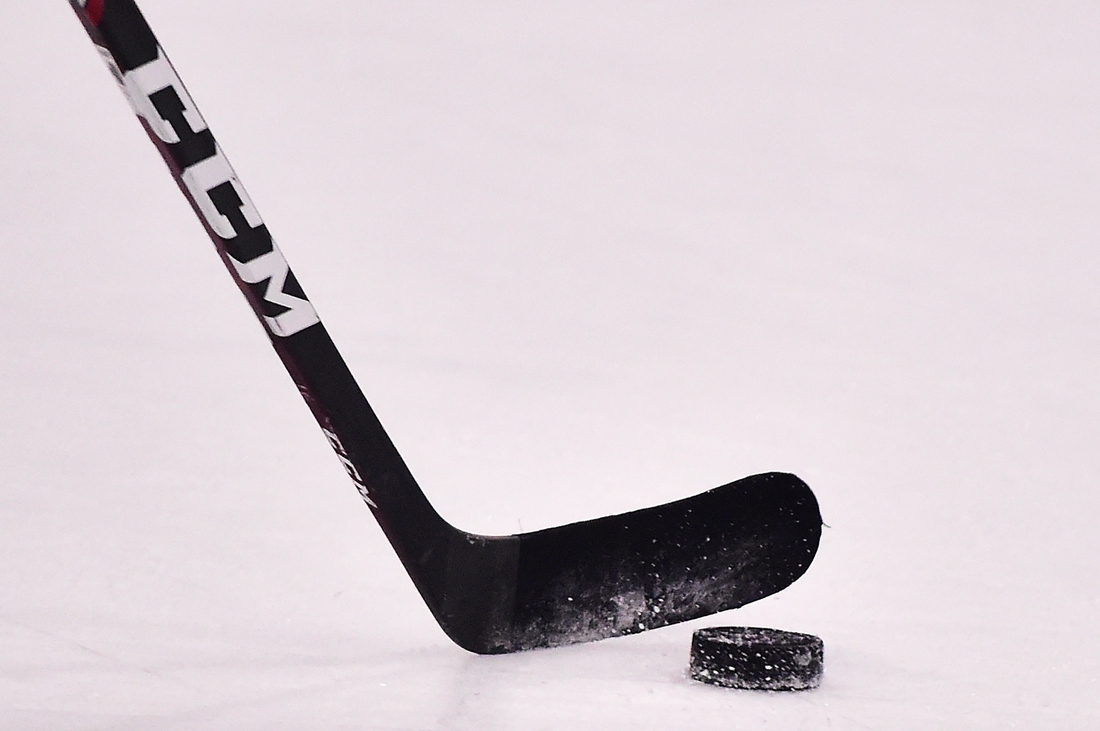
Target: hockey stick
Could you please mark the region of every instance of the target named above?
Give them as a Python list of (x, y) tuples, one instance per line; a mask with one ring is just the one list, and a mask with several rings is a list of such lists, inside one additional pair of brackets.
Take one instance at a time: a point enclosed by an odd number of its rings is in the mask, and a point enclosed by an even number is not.
[(796, 476), (779, 473), (757, 475), (666, 505), (509, 537), (464, 533), (445, 522), (428, 502), (366, 400), (180, 80), (133, 0), (69, 0), (257, 317), (336, 454), (382, 528), (433, 615), (452, 641), (477, 653), (501, 653), (580, 642), (643, 631), (741, 606), (783, 589), (805, 572), (817, 551), (822, 520), (812, 491)]

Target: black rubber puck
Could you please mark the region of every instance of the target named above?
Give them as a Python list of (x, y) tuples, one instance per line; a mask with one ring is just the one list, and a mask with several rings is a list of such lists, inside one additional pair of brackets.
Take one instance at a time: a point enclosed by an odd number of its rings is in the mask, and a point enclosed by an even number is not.
[(811, 689), (819, 686), (823, 670), (823, 641), (812, 635), (773, 629), (749, 627), (714, 627), (695, 631), (691, 647), (690, 674), (694, 680), (726, 687), (745, 689), (782, 691)]

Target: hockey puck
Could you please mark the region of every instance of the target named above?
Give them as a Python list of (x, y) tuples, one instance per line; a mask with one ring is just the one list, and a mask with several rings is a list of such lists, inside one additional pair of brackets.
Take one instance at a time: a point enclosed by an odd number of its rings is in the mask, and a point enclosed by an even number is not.
[(766, 628), (744, 627), (713, 627), (695, 631), (691, 645), (690, 674), (694, 680), (730, 688), (781, 691), (813, 689), (819, 686), (823, 670), (823, 641), (813, 635)]

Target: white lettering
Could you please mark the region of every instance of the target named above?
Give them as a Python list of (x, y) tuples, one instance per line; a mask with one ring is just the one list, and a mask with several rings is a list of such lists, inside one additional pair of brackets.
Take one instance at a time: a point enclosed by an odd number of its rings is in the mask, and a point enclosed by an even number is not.
[(173, 128), (156, 110), (149, 97), (160, 90), (170, 87), (175, 91), (184, 107), (183, 116), (193, 131), (198, 132), (208, 127), (172, 66), (158, 45), (156, 59), (126, 73), (122, 82), (123, 90), (136, 114), (146, 120), (153, 132), (163, 141), (170, 144), (177, 143), (181, 140)]
[(227, 240), (235, 238), (238, 234), (234, 229), (230, 221), (217, 210), (207, 192), (224, 183), (229, 182), (242, 202), (241, 210), (248, 224), (254, 228), (260, 226), (263, 222), (254, 206), (221, 150), (220, 146), (216, 146), (214, 155), (193, 165), (182, 172), (181, 177), (200, 209), (207, 222), (218, 235)]
[(322, 430), (345, 470), (356, 486), (358, 491), (365, 502), (373, 508), (378, 508), (370, 496), (368, 488), (355, 466), (351, 461), (338, 437), (335, 433), (322, 426)]
[[(168, 145), (181, 142), (180, 135), (157, 111), (149, 96), (170, 87), (183, 105), (182, 117), (194, 133), (208, 129), (206, 123), (162, 50), (158, 46), (156, 59), (124, 74), (120, 73), (110, 54), (105, 52), (104, 57), (137, 115), (145, 120), (151, 132)], [(289, 264), (272, 242), (272, 250), (244, 263), (229, 256), (239, 277), (250, 285), (269, 280), (263, 298), (288, 310), (276, 316), (263, 316), (263, 320), (273, 335), (287, 337), (318, 323), (319, 319), (312, 305), (308, 300), (285, 293), (283, 289), (290, 273)], [(235, 230), (233, 222), (217, 210), (208, 192), (228, 182), (241, 201), (240, 212), (248, 226), (255, 229), (264, 224), (260, 215), (217, 144), (213, 155), (192, 165), (180, 173), (182, 181), (210, 228), (228, 243), (245, 232)]]

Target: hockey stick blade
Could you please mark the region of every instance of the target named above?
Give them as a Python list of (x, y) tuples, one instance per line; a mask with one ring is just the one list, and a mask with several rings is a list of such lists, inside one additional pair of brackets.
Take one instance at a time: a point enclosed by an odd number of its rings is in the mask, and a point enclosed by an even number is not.
[(133, 0), (69, 0), (261, 324), (336, 454), (385, 533), (434, 617), (449, 637), (462, 647), (477, 653), (501, 653), (582, 642), (638, 632), (741, 606), (782, 590), (806, 571), (817, 550), (822, 524), (817, 502), (808, 486), (792, 474), (772, 473), (749, 477), (684, 500), (624, 514), (513, 536), (481, 536), (457, 530), (438, 515), (416, 482), (369, 405), (192, 100)]

